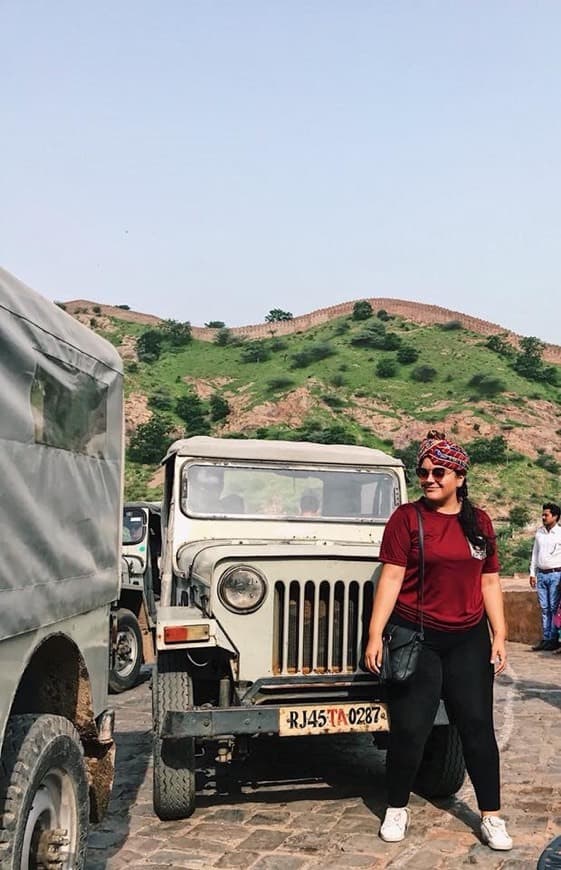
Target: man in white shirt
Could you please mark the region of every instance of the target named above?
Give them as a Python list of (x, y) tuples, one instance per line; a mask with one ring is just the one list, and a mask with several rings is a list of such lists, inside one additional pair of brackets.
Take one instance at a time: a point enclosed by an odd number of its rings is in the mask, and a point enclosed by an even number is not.
[(543, 525), (536, 533), (530, 565), (530, 586), (537, 591), (542, 619), (542, 640), (532, 646), (532, 650), (554, 651), (559, 647), (558, 630), (553, 624), (553, 618), (557, 610), (561, 593), (561, 528), (558, 524), (561, 510), (557, 504), (549, 502), (542, 506), (542, 519)]

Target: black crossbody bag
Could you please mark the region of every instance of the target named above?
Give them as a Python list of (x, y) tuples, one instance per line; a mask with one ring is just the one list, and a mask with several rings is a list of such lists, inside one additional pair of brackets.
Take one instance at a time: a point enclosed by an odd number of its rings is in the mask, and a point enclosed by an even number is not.
[(417, 619), (420, 627), (419, 631), (410, 629), (388, 622), (383, 635), (383, 644), (382, 663), (380, 671), (380, 680), (385, 683), (404, 683), (412, 677), (417, 667), (424, 639), (423, 621), (424, 581), (425, 566), (424, 561), (424, 534), (422, 518), (419, 510), (415, 506), (418, 522), (419, 552), (419, 581)]

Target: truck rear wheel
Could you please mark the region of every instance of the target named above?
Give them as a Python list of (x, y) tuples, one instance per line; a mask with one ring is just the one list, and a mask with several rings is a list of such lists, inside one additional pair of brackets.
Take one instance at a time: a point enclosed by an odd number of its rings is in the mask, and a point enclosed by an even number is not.
[(20, 870), (24, 868), (52, 868), (58, 870), (82, 870), (85, 864), (89, 811), (89, 789), (80, 738), (71, 722), (64, 717), (53, 715), (21, 715), (12, 717), (7, 726), (0, 765), (0, 866), (9, 870)]
[(448, 797), (454, 795), (461, 787), (465, 778), (465, 765), (461, 743), (458, 731), (455, 725), (434, 726), (427, 742), (422, 762), (418, 772), (415, 786), (417, 791), (428, 797)]
[(192, 681), (187, 669), (186, 656), (179, 653), (159, 654), (154, 668), (152, 682), (153, 704), (153, 804), (155, 812), (161, 820), (177, 820), (189, 817), (194, 812), (196, 791), (195, 778), (195, 738), (187, 738), (162, 740), (159, 735), (165, 713), (169, 710), (186, 710), (193, 706), (193, 690)]
[(137, 682), (143, 659), (142, 646), (142, 635), (137, 618), (130, 610), (122, 608), (117, 611), (117, 637), (114, 664), (109, 673), (109, 688), (112, 693), (120, 693), (133, 687)]

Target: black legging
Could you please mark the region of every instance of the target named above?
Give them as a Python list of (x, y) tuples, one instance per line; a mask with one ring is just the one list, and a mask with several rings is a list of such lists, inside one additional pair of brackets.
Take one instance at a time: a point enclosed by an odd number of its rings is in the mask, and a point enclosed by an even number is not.
[(389, 805), (395, 807), (406, 806), (421, 762), (426, 741), (432, 729), (440, 698), (444, 698), (449, 718), (456, 724), (461, 738), (467, 770), (473, 784), (480, 810), (494, 811), (500, 808), (499, 754), (493, 727), (493, 667), (490, 663), (491, 644), (487, 622), (485, 617), (477, 626), (462, 632), (425, 631), (425, 641), (419, 660), (417, 671), (407, 684), (388, 686), (388, 701), (391, 725), (387, 763), (387, 778)]

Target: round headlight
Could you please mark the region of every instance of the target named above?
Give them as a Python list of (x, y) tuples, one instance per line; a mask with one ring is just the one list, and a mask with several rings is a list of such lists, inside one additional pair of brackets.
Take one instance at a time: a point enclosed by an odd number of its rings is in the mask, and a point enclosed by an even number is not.
[(267, 588), (264, 576), (256, 569), (244, 566), (236, 566), (225, 571), (218, 584), (218, 595), (223, 604), (229, 609), (236, 612), (250, 613), (259, 608), (265, 599)]

